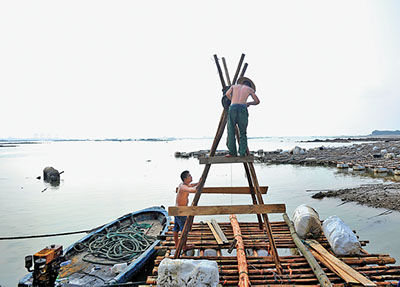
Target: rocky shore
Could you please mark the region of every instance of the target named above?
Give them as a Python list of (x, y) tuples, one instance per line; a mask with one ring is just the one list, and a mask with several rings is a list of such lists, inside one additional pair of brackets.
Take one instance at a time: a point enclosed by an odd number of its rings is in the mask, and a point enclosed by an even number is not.
[[(361, 170), (372, 171), (378, 173), (400, 174), (400, 141), (382, 141), (370, 143), (362, 143), (338, 147), (326, 147), (322, 146), (309, 149), (308, 150), (297, 146), (290, 150), (283, 150), (279, 149), (274, 151), (267, 151), (259, 150), (250, 152), (256, 157), (256, 161), (264, 163), (277, 164), (293, 164), (312, 165), (335, 166), (342, 169), (351, 168), (354, 170)], [(179, 157), (186, 158), (203, 156), (209, 153), (209, 149), (190, 152), (176, 152), (174, 157)], [(227, 154), (227, 150), (219, 150), (215, 155), (223, 155)]]
[(319, 199), (326, 197), (333, 197), (340, 198), (344, 202), (356, 202), (360, 204), (369, 206), (373, 207), (382, 208), (393, 210), (400, 211), (400, 183), (393, 183), (391, 184), (371, 184), (363, 185), (359, 187), (355, 188), (350, 188), (335, 190), (331, 190), (323, 191), (316, 193), (311, 197)]

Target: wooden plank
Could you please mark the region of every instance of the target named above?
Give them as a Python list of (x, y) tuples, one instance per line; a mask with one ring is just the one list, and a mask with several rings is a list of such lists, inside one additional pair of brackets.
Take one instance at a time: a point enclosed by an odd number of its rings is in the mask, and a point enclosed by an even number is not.
[(254, 156), (250, 155), (248, 156), (240, 156), (232, 157), (220, 156), (216, 156), (208, 157), (210, 156), (199, 157), (199, 163), (202, 164), (216, 164), (235, 163), (254, 162)]
[(218, 235), (221, 239), (223, 243), (228, 244), (229, 242), (226, 237), (224, 233), (219, 225), (215, 219), (213, 219), (212, 218), (211, 223), (213, 226)]
[(216, 240), (218, 245), (222, 245), (223, 243), (222, 239), (219, 236), (214, 227), (210, 221), (206, 221), (206, 222), (210, 229)]
[[(248, 187), (204, 187), (202, 193), (217, 194), (251, 194), (251, 189)], [(264, 186), (260, 187), (261, 194), (266, 194), (268, 190), (268, 186)], [(178, 192), (178, 188), (176, 188), (176, 193)]]
[(312, 249), (310, 251), (315, 258), (317, 259), (329, 269), (336, 274), (346, 282), (346, 283), (359, 285), (360, 283), (352, 277), (339, 268), (335, 265), (333, 264), (324, 257), (322, 256), (316, 251)]
[(286, 212), (285, 204), (260, 204), (258, 205), (231, 205), (209, 206), (172, 206), (168, 208), (168, 212), (170, 216), (184, 216), (207, 215), (233, 214), (257, 214), (278, 213), (282, 213)]
[[(316, 251), (323, 257), (332, 265), (334, 265), (334, 267), (338, 272), (342, 273), (346, 273), (356, 280), (361, 284), (365, 286), (376, 286), (376, 284), (355, 270), (336, 257), (330, 253), (320, 244), (317, 241), (313, 240), (306, 240), (307, 244)], [(342, 271), (344, 272), (340, 272), (340, 270)]]

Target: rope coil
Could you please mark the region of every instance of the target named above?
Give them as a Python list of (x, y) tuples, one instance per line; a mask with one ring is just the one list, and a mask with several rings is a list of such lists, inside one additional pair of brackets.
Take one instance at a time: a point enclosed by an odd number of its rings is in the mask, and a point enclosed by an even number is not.
[[(82, 259), (84, 261), (97, 264), (109, 265), (118, 262), (123, 262), (132, 261), (138, 257), (152, 244), (156, 241), (155, 237), (144, 234), (143, 229), (150, 228), (151, 224), (141, 223), (143, 224), (133, 223), (132, 225), (121, 227), (116, 230), (108, 230), (107, 228), (105, 233), (98, 233), (93, 235), (90, 239), (85, 242), (79, 242), (74, 245), (74, 250), (81, 252), (85, 251), (88, 252)], [(114, 263), (97, 261), (87, 258), (90, 256), (97, 258), (108, 260)]]

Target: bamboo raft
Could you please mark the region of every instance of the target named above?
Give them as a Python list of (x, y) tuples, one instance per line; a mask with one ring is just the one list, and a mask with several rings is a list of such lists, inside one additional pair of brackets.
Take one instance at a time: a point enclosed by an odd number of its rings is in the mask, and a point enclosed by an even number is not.
[[(268, 254), (269, 242), (264, 230), (260, 230), (257, 222), (239, 222), (244, 244), (248, 269), (248, 275), (251, 286), (280, 285), (297, 285), (318, 286), (319, 282), (304, 256), (300, 255), (290, 255), (290, 252), (295, 252), (296, 246), (290, 232), (289, 227), (284, 221), (270, 222), (274, 239), (279, 253), (286, 253), (287, 255), (279, 256), (284, 274), (278, 275), (273, 258), (269, 256), (259, 256)], [(216, 261), (219, 267), (220, 281), (221, 286), (238, 286), (239, 280), (238, 263), (235, 249), (230, 255), (228, 250), (234, 238), (231, 222), (218, 223), (229, 242), (219, 245), (207, 223), (194, 223), (188, 237), (187, 243), (195, 246), (192, 257), (184, 254), (179, 257), (183, 259), (204, 259)], [(395, 259), (386, 254), (369, 254), (362, 248), (362, 255), (344, 256), (336, 256), (341, 260), (379, 286), (396, 286), (400, 279), (400, 266), (394, 266)], [(155, 266), (146, 283), (150, 285), (157, 285), (158, 266), (163, 258), (173, 258), (174, 246), (172, 227), (170, 226), (165, 238), (157, 248), (165, 251), (165, 255), (155, 258)], [(331, 282), (335, 286), (343, 286), (347, 285), (344, 280), (324, 265), (321, 261), (317, 260)], [(330, 249), (325, 236), (320, 236), (316, 240), (329, 251)], [(214, 249), (215, 256), (207, 256), (207, 252)], [(365, 246), (369, 242), (365, 240), (360, 240), (361, 245)]]
[[(227, 107), (224, 106), (213, 143), (208, 156), (199, 158), (199, 163), (205, 166), (197, 187), (191, 206), (182, 206), (168, 207), (169, 216), (187, 216), (187, 218), (176, 248), (171, 225), (158, 249), (165, 251), (164, 255), (156, 258), (152, 275), (147, 278), (147, 284), (156, 286), (159, 266), (163, 258), (180, 259), (201, 259), (217, 261), (221, 286), (251, 286), (300, 285), (329, 287), (334, 286), (362, 285), (370, 287), (380, 285), (396, 285), (400, 277), (400, 266), (388, 266), (395, 263), (395, 259), (385, 254), (369, 254), (363, 248), (361, 255), (334, 257), (329, 251), (329, 245), (326, 238), (322, 235), (314, 241), (307, 241), (310, 247), (310, 251), (298, 237), (286, 213), (286, 204), (265, 204), (262, 195), (267, 193), (268, 187), (260, 186), (253, 163), (254, 159), (247, 148), (246, 156), (226, 158), (215, 154), (227, 122)], [(205, 187), (205, 183), (212, 164), (235, 164), (243, 164), (249, 187)], [(252, 205), (197, 206), (202, 193), (247, 194), (251, 196)], [(230, 215), (230, 222), (217, 224), (215, 221), (194, 223), (194, 216), (211, 215), (220, 215), (223, 214), (257, 214), (257, 222), (238, 222), (236, 215)], [(223, 91), (227, 91), (227, 85), (235, 84), (239, 75), (243, 76), (247, 68), (247, 63), (241, 68), (244, 58), (242, 53), (234, 78), (231, 83), (224, 57), (222, 58), (227, 82), (224, 78), (216, 54), (214, 57)], [(282, 213), (285, 221), (271, 222), (267, 216), (271, 213)], [(182, 252), (185, 244), (195, 246), (193, 254)], [(363, 247), (369, 242), (364, 240), (360, 242)], [(236, 126), (236, 138), (239, 139), (239, 132)], [(297, 254), (297, 249), (302, 252)]]

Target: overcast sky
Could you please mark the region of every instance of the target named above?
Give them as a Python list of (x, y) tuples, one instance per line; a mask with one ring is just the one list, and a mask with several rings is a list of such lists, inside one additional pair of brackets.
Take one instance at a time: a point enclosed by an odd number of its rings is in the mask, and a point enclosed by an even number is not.
[(400, 129), (400, 1), (373, 1), (194, 1), (0, 1), (0, 138), (13, 137), (111, 138), (214, 136), (221, 113), (221, 86), (212, 54), (226, 58), (232, 78), (242, 52), (246, 54), (245, 62), (249, 64), (246, 75), (254, 80), (261, 103), (250, 107), (248, 136), (349, 135), (369, 134), (373, 129)]

